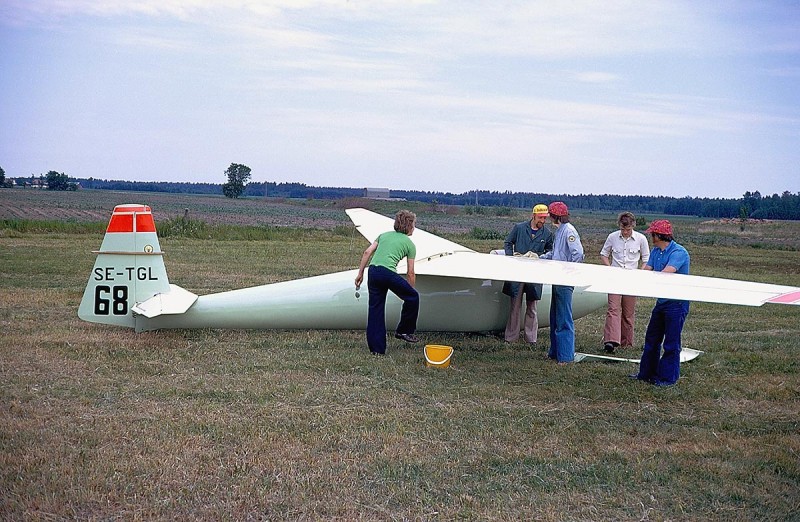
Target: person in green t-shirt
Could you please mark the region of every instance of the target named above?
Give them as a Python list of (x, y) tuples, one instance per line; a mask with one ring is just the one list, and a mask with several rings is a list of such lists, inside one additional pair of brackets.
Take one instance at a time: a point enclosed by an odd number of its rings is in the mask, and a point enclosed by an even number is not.
[[(364, 277), (364, 271), (369, 263), (367, 283), (369, 294), (369, 309), (366, 336), (371, 353), (375, 355), (384, 355), (386, 351), (385, 301), (389, 289), (403, 301), (400, 320), (396, 330), (395, 337), (404, 341), (414, 343), (419, 341), (415, 333), (419, 307), (419, 293), (414, 289), (416, 278), (414, 268), (416, 248), (410, 237), (415, 229), (416, 215), (408, 210), (399, 210), (395, 216), (394, 231), (381, 234), (363, 253), (355, 283), (356, 289), (359, 289)], [(407, 259), (407, 279), (397, 274), (397, 265), (403, 258)]]

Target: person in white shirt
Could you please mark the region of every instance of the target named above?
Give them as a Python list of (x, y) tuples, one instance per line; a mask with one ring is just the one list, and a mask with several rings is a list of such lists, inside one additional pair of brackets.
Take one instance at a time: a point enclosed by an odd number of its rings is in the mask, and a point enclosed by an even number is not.
[[(600, 252), (600, 260), (604, 265), (631, 270), (638, 269), (648, 262), (650, 252), (647, 237), (633, 229), (636, 222), (635, 216), (630, 212), (622, 212), (618, 217), (619, 230), (609, 234)], [(608, 304), (603, 339), (605, 352), (614, 354), (616, 347), (632, 346), (634, 342), (634, 332), (636, 297), (614, 294), (608, 294)]]

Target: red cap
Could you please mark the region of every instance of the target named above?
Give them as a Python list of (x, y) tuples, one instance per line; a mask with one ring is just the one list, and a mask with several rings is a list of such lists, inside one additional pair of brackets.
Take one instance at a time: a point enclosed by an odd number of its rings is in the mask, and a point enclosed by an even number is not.
[(569, 213), (568, 208), (566, 204), (560, 201), (557, 201), (550, 204), (548, 208), (550, 214), (560, 217), (563, 216), (567, 216)]
[(673, 235), (672, 224), (667, 220), (654, 220), (645, 231), (645, 233), (655, 233), (665, 235)]

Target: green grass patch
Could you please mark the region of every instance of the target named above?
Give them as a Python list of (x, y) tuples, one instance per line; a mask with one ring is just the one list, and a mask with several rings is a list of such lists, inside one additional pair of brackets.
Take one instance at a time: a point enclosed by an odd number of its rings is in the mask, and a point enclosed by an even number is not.
[(107, 223), (90, 223), (74, 221), (40, 220), (22, 219), (0, 219), (0, 237), (20, 237), (21, 234), (91, 234), (105, 231)]

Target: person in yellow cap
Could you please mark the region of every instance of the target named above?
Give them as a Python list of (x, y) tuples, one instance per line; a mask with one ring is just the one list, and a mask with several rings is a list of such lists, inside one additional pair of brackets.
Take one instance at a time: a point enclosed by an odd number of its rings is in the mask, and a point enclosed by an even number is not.
[[(511, 304), (504, 336), (505, 342), (514, 342), (518, 340), (520, 333), (521, 306), (524, 296), (526, 301), (526, 307), (524, 323), (524, 340), (529, 343), (536, 343), (538, 336), (538, 326), (537, 303), (541, 298), (542, 292), (542, 284), (511, 282), (505, 282), (503, 292), (510, 296)], [(531, 219), (514, 225), (507, 237), (504, 244), (505, 255), (509, 256), (518, 255), (541, 255), (552, 250), (554, 241), (554, 234), (545, 224), (548, 213), (548, 206), (539, 204), (533, 207)]]

